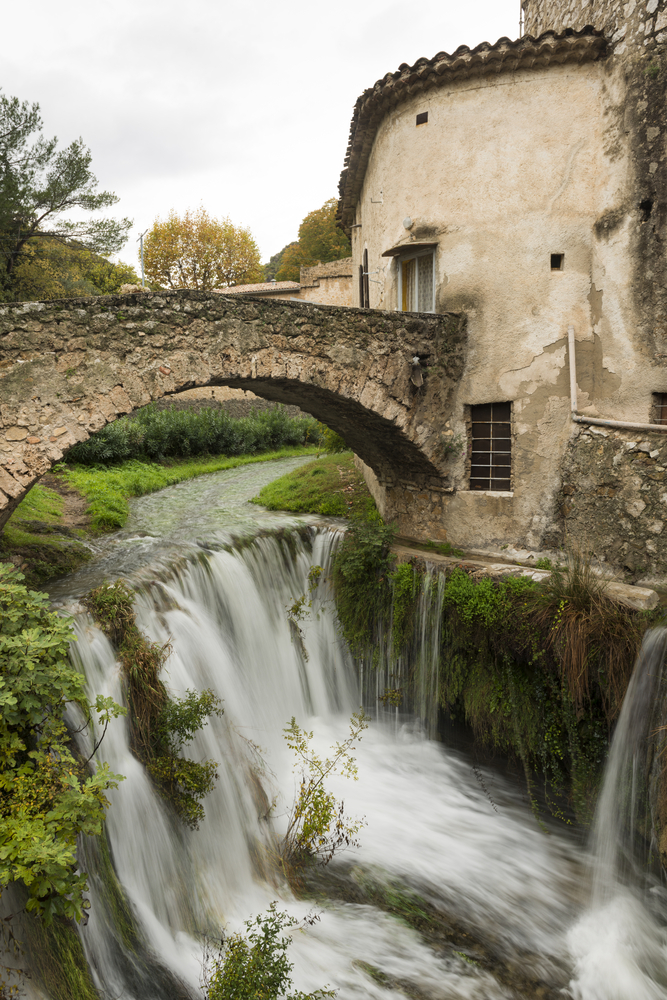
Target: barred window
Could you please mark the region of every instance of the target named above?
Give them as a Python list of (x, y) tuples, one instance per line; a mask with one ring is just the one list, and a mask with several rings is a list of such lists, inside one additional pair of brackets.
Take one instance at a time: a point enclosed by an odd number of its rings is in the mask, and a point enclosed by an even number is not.
[(653, 393), (653, 417), (652, 422), (659, 424), (667, 424), (667, 393)]
[(509, 491), (511, 487), (511, 402), (504, 402), (471, 406), (472, 440), (470, 489), (475, 490)]

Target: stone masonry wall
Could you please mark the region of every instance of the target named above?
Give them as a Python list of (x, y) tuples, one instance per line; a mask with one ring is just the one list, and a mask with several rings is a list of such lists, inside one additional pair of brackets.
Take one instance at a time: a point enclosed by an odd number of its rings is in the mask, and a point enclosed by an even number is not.
[(571, 440), (562, 463), (562, 485), (557, 499), (558, 523), (545, 539), (547, 547), (575, 545), (591, 550), (598, 559), (624, 571), (632, 582), (653, 583), (667, 578), (667, 548), (665, 544), (667, 517), (667, 434), (619, 431), (592, 426), (581, 430)]
[(353, 306), (353, 276), (352, 257), (336, 261), (315, 265), (311, 267), (302, 267), (300, 273), (300, 300), (317, 303), (340, 306)]
[(632, 48), (637, 48), (650, 50), (667, 43), (667, 0), (523, 0), (525, 34), (536, 36), (547, 30), (561, 32), (568, 28), (579, 30), (588, 24), (604, 32), (618, 56)]
[[(252, 391), (265, 398), (301, 407), (337, 431), (386, 484), (410, 483), (436, 492), (446, 488), (446, 471), (440, 455), (440, 428), (449, 417), (452, 394), (465, 362), (466, 330), (464, 317), (448, 314), (424, 317), (180, 291), (175, 292), (0, 306), (0, 528), (32, 484), (66, 454), (67, 450), (119, 416), (162, 397), (195, 387), (224, 385)], [(428, 361), (429, 377), (415, 380), (412, 359), (416, 354)]]

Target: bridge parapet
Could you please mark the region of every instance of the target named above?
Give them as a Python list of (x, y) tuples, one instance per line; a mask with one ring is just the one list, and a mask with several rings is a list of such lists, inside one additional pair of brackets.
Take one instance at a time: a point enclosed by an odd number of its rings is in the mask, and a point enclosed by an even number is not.
[[(456, 314), (417, 315), (244, 298), (181, 290), (175, 292), (0, 305), (0, 528), (34, 482), (67, 454), (68, 449), (116, 418), (161, 397), (198, 386), (227, 385), (250, 390), (266, 398), (302, 407), (342, 435), (389, 493), (394, 488), (439, 491), (448, 489), (441, 435), (450, 413), (452, 391), (464, 368), (466, 341), (465, 318)], [(420, 357), (420, 377), (414, 378), (413, 357)]]

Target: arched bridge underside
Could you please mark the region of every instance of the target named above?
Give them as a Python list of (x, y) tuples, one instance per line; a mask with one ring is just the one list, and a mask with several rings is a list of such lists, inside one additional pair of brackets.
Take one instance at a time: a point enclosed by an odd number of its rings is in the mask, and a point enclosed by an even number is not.
[[(423, 507), (422, 519), (437, 519), (438, 493), (448, 490), (441, 445), (445, 421), (449, 418), (452, 389), (462, 372), (465, 350), (464, 318), (450, 314), (426, 316), (255, 299), (239, 299), (211, 293), (182, 291), (167, 293), (101, 297), (42, 303), (0, 305), (0, 529), (30, 487), (74, 446), (116, 418), (161, 397), (195, 387), (222, 385), (247, 389), (267, 399), (298, 405), (341, 434), (389, 493), (407, 508)], [(413, 356), (421, 358), (421, 368), (414, 378)], [(424, 527), (416, 533), (434, 535)]]

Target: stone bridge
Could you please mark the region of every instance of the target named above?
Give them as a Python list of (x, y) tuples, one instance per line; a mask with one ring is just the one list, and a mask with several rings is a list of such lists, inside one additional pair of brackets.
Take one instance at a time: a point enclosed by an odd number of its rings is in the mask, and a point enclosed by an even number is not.
[[(0, 305), (0, 529), (30, 487), (74, 446), (116, 418), (161, 397), (195, 387), (225, 385), (249, 390), (267, 399), (297, 405), (340, 433), (378, 480), (385, 516), (398, 519), (400, 533), (423, 537), (444, 537), (441, 500), (448, 488), (442, 434), (449, 416), (452, 390), (462, 371), (466, 347), (464, 318), (456, 315), (418, 315), (231, 297), (213, 293), (182, 291)], [(421, 359), (421, 368), (413, 369), (413, 356)]]

